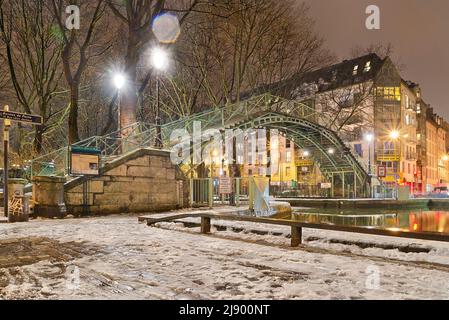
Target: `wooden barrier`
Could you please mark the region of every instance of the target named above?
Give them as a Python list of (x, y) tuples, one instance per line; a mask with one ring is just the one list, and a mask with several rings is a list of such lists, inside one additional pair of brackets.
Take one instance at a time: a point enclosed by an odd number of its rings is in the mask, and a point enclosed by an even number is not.
[(187, 218), (201, 218), (201, 233), (205, 234), (210, 233), (211, 225), (211, 220), (221, 220), (247, 222), (287, 226), (291, 226), (291, 246), (296, 247), (302, 244), (302, 229), (304, 228), (364, 234), (382, 236), (405, 238), (444, 242), (449, 242), (449, 234), (445, 234), (428, 232), (416, 232), (392, 229), (382, 229), (363, 227), (355, 227), (326, 224), (306, 223), (293, 220), (288, 220), (268, 218), (262, 218), (232, 214), (227, 214), (209, 213), (205, 212), (203, 213), (180, 214), (167, 216), (160, 218), (154, 218), (150, 216), (139, 217), (139, 222), (146, 222), (148, 226), (163, 222), (171, 222)]

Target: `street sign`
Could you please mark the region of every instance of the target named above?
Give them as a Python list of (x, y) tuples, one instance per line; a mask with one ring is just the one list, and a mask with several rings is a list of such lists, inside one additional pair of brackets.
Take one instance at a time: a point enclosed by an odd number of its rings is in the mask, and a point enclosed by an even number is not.
[(232, 194), (232, 179), (228, 177), (221, 177), (219, 180), (219, 193), (222, 194)]
[(36, 125), (42, 125), (43, 123), (43, 119), (41, 116), (22, 113), (8, 111), (4, 110), (0, 110), (0, 119), (2, 119), (20, 122), (24, 123), (28, 123)]
[(378, 177), (383, 178), (385, 178), (387, 175), (387, 170), (386, 166), (378, 166)]
[(43, 125), (43, 118), (40, 116), (21, 113), (9, 111), (9, 106), (4, 106), (4, 110), (0, 110), (0, 119), (4, 119), (3, 122), (3, 144), (4, 162), (3, 164), (4, 168), (3, 189), (4, 213), (5, 217), (8, 217), (8, 221), (12, 223), (12, 215), (9, 214), (9, 192), (8, 188), (9, 168), (9, 132), (11, 125), (11, 121), (14, 121), (36, 125)]

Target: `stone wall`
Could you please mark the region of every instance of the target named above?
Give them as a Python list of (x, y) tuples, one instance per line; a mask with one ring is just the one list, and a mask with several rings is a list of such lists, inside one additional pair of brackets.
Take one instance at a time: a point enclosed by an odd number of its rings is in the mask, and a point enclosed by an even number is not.
[[(183, 203), (188, 205), (188, 199), (183, 199), (185, 184), (182, 180), (182, 175), (177, 167), (170, 162), (170, 152), (152, 149), (142, 149), (124, 156), (108, 164), (103, 168), (99, 177), (85, 178), (87, 177), (78, 178), (66, 184), (65, 189), (65, 201), (69, 214), (79, 215), (86, 212), (84, 203), (88, 204), (89, 214), (108, 214), (154, 212), (175, 209), (181, 207)], [(87, 198), (83, 195), (87, 184)]]

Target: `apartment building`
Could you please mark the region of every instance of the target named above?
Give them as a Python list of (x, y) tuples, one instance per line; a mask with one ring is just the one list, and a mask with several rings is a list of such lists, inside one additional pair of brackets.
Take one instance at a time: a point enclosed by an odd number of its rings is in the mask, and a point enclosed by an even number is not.
[[(369, 171), (393, 191), (398, 185), (409, 186), (412, 192), (420, 192), (431, 191), (434, 186), (449, 181), (448, 140), (449, 133), (448, 129), (449, 125), (440, 117), (434, 114), (433, 110), (423, 101), (421, 90), (418, 84), (404, 80), (399, 70), (389, 57), (382, 59), (375, 54), (369, 54), (364, 56), (349, 60), (301, 75), (297, 75), (289, 80), (263, 88), (264, 92), (269, 91), (274, 94), (299, 101), (313, 107), (320, 115), (319, 123), (335, 131), (368, 168)], [(283, 157), (279, 174), (273, 177), (273, 182), (278, 184), (289, 183), (296, 178), (298, 184), (315, 183), (323, 180), (311, 159), (301, 157), (302, 150), (291, 146), (285, 150), (280, 148), (282, 154), (290, 149), (288, 159)]]

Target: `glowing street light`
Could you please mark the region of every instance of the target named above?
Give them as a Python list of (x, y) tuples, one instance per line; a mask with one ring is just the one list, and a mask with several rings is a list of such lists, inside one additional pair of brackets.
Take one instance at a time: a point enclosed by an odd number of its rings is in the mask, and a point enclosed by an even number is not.
[(117, 116), (118, 122), (118, 130), (122, 130), (121, 113), (121, 92), (124, 87), (125, 87), (126, 83), (126, 77), (124, 74), (120, 73), (116, 73), (115, 75), (114, 73), (112, 80), (113, 84), (117, 90), (118, 92), (117, 96), (118, 104), (118, 118)]
[(390, 132), (390, 138), (394, 140), (397, 140), (400, 136), (400, 135), (399, 131), (395, 130), (394, 130)]
[(374, 139), (374, 135), (371, 133), (369, 133), (365, 135), (365, 140), (368, 142), (372, 142)]
[(443, 157), (443, 161), (449, 161), (449, 155), (444, 155)]
[(304, 157), (309, 157), (310, 156), (310, 152), (308, 151), (304, 151), (303, 154)]
[(329, 154), (331, 155), (335, 154), (335, 149), (333, 148), (329, 148), (328, 151)]
[(160, 108), (160, 77), (159, 73), (166, 70), (169, 64), (169, 58), (167, 52), (159, 47), (157, 47), (152, 50), (151, 57), (151, 62), (153, 66), (156, 70), (156, 111), (156, 115), (155, 119), (157, 132), (155, 144), (156, 148), (163, 148), (162, 137), (161, 125)]
[(164, 71), (168, 68), (169, 62), (168, 54), (164, 49), (157, 47), (153, 49), (151, 56), (151, 60), (153, 67), (159, 71)]
[(126, 80), (125, 76), (123, 74), (119, 73), (115, 75), (114, 74), (113, 80), (114, 86), (119, 90), (120, 90), (125, 86)]
[(369, 155), (368, 164), (369, 174), (371, 177), (372, 172), (371, 157), (371, 153), (372, 143), (374, 140), (374, 134), (372, 133), (367, 133), (364, 138), (368, 143), (368, 148), (369, 152), (368, 157)]

